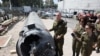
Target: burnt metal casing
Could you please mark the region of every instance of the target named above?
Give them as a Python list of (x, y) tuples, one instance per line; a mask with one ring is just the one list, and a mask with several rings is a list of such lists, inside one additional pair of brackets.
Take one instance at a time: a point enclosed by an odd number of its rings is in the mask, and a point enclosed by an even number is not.
[(27, 18), (26, 19), (25, 25), (24, 26), (21, 32), (19, 33), (20, 37), (17, 42), (16, 47), (16, 49), (18, 56), (54, 56), (55, 54), (55, 48), (54, 41), (52, 37), (48, 31), (46, 29), (44, 25), (39, 17), (35, 12), (31, 12)]

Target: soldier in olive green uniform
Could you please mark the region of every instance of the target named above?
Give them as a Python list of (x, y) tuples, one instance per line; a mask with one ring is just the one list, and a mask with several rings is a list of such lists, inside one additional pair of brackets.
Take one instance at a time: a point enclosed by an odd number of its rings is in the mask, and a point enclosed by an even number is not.
[[(73, 39), (72, 46), (73, 56), (80, 56), (79, 55), (81, 46), (81, 42), (74, 38)], [(82, 33), (84, 32), (83, 22), (81, 21), (79, 21), (78, 25), (77, 23), (73, 33), (76, 37), (80, 38)], [(76, 55), (75, 54), (76, 52)]]
[(85, 32), (83, 32), (80, 39), (78, 38), (75, 39), (80, 40), (78, 41), (82, 42), (82, 47), (81, 52), (82, 56), (90, 56), (92, 52), (94, 43), (97, 41), (96, 35), (93, 33), (94, 27), (92, 24), (87, 24), (85, 27)]
[(99, 53), (100, 52), (99, 48), (100, 50), (100, 18), (97, 23), (95, 25), (96, 31), (98, 36), (97, 39), (97, 48), (96, 52)]
[(96, 52), (99, 53), (100, 53), (100, 32), (97, 40), (97, 48)]
[(56, 49), (56, 56), (60, 55), (61, 56), (63, 55), (63, 48), (64, 40), (64, 36), (67, 30), (66, 23), (67, 22), (65, 22), (61, 19), (61, 15), (59, 15), (61, 14), (57, 15), (57, 18), (53, 24), (52, 30), (51, 28), (49, 31), (53, 31), (54, 29), (54, 34), (55, 32), (54, 37), (54, 38)]

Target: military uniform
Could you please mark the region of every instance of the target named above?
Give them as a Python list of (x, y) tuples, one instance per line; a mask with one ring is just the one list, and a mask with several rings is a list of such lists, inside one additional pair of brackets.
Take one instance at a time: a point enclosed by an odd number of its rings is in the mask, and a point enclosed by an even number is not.
[[(72, 48), (73, 52), (73, 56), (75, 56), (75, 52), (76, 54), (76, 56), (79, 56), (81, 46), (81, 42), (74, 38), (73, 37)], [(78, 24), (76, 24), (75, 30), (77, 31), (73, 33), (76, 35), (79, 39), (81, 36), (82, 32), (84, 32), (84, 29), (80, 24), (79, 22)]]
[(100, 52), (99, 50), (100, 48), (100, 23), (97, 23), (95, 26), (98, 37), (97, 38), (97, 53)]
[(90, 37), (89, 34), (86, 32), (84, 32), (81, 37), (82, 47), (81, 52), (82, 56), (90, 56), (92, 52), (93, 48), (94, 42), (96, 42), (96, 37), (94, 33), (90, 34), (92, 35)]
[[(64, 40), (64, 36), (67, 31), (66, 22), (65, 23), (62, 19), (58, 22), (59, 21), (55, 21), (53, 24), (53, 28), (49, 30), (51, 31), (54, 30), (54, 34), (55, 32), (54, 37), (54, 38), (56, 49), (56, 56), (58, 56), (58, 54), (61, 56), (63, 55), (63, 48)], [(59, 35), (63, 35), (58, 39), (57, 38), (58, 34)]]

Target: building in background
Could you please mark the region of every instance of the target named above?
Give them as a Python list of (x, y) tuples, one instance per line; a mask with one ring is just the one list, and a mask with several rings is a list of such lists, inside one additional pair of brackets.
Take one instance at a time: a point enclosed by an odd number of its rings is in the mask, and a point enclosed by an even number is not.
[[(100, 0), (63, 0), (58, 2), (58, 8), (57, 9), (61, 11), (63, 10), (63, 11), (74, 11), (77, 10), (78, 11), (80, 10), (81, 11), (81, 10), (100, 10)], [(64, 1), (64, 2), (63, 1)]]

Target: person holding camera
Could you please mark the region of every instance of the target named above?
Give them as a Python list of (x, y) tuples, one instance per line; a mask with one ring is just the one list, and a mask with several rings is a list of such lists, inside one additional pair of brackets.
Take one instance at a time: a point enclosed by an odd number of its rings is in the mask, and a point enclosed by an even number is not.
[[(73, 56), (79, 56), (80, 51), (81, 47), (82, 44), (80, 44), (82, 43), (73, 37), (77, 37), (80, 38), (82, 33), (84, 32), (84, 27), (82, 19), (81, 21), (80, 19), (78, 25), (77, 23), (74, 30), (72, 34), (73, 38), (72, 45)], [(73, 36), (74, 35), (76, 36)]]

